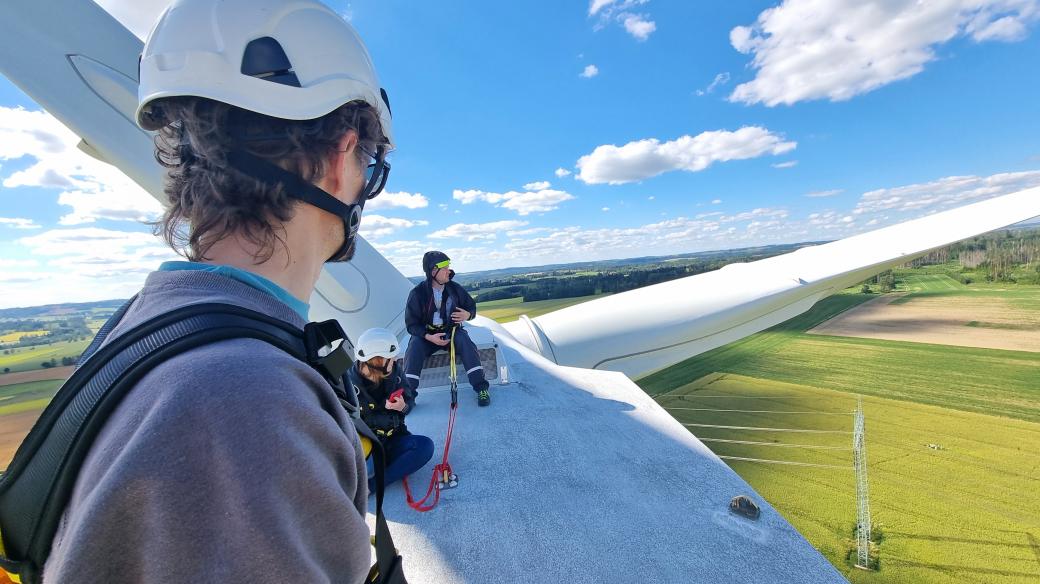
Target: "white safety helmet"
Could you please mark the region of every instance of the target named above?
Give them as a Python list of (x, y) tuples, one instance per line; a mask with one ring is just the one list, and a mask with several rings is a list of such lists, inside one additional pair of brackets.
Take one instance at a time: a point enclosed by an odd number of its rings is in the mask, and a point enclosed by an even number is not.
[(391, 115), (387, 94), (380, 85), (368, 51), (356, 31), (335, 12), (316, 0), (173, 0), (150, 32), (140, 62), (137, 122), (145, 130), (155, 130), (169, 122), (150, 117), (154, 101), (173, 96), (204, 97), (275, 118), (304, 121), (320, 117), (349, 102), (361, 99), (378, 110), (383, 133), (392, 146)]
[(398, 354), (399, 344), (396, 335), (384, 328), (372, 328), (364, 332), (359, 338), (355, 348), (355, 356), (357, 361), (366, 362), (375, 357), (382, 357), (388, 359), (392, 359)]

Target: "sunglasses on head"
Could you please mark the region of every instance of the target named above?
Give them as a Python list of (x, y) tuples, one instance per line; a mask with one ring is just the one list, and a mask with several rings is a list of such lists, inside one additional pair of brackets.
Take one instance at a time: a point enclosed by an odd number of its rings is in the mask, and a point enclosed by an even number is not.
[(435, 268), (441, 269), (448, 268), (450, 265), (450, 260), (445, 260), (435, 264)]

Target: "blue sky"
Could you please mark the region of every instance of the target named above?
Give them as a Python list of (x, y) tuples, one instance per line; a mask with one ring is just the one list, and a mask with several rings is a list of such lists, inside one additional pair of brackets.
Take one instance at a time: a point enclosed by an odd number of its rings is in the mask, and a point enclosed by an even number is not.
[[(407, 275), (419, 273), (419, 257), (428, 248), (446, 249), (460, 271), (682, 252), (841, 237), (1040, 184), (1039, 0), (954, 1), (921, 5), (913, 1), (815, 0), (728, 3), (609, 0), (522, 3), (366, 1), (329, 2), (362, 33), (392, 102), (397, 145), (388, 192), (366, 211), (362, 233)], [(0, 307), (129, 296), (158, 262), (170, 256), (139, 221), (154, 217), (159, 206), (121, 174), (74, 152), (75, 139), (6, 79), (0, 81)], [(141, 36), (164, 3), (105, 0), (101, 4)]]

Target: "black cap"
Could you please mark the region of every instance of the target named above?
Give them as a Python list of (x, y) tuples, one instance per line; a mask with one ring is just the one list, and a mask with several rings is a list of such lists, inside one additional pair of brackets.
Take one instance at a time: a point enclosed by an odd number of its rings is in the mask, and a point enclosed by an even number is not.
[(428, 279), (432, 276), (431, 273), (436, 264), (451, 259), (443, 252), (433, 250), (435, 251), (429, 251), (425, 253), (422, 260), (425, 277)]

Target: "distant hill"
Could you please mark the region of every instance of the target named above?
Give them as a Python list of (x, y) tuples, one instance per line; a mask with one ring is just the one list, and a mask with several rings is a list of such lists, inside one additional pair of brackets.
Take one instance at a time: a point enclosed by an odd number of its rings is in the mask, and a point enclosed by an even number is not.
[(66, 303), (54, 304), (32, 307), (21, 307), (0, 309), (0, 319), (20, 319), (67, 316), (98, 309), (115, 310), (125, 303), (127, 299), (115, 299), (92, 302), (80, 303)]

